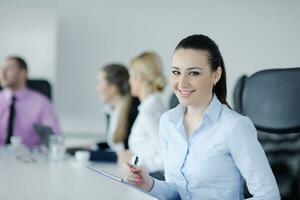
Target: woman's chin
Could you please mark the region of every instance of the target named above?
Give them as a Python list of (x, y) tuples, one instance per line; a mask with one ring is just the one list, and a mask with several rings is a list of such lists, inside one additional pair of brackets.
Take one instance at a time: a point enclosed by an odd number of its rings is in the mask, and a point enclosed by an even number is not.
[(189, 106), (193, 105), (193, 101), (192, 103), (191, 99), (187, 98), (183, 98), (179, 97), (178, 99), (179, 103), (185, 106)]

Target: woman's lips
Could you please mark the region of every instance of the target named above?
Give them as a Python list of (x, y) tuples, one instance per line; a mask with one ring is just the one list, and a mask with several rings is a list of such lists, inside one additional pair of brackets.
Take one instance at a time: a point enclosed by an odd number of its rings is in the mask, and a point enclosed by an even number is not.
[(180, 96), (185, 97), (185, 98), (191, 96), (192, 94), (193, 93), (197, 90), (185, 89), (177, 89), (178, 93), (179, 91)]

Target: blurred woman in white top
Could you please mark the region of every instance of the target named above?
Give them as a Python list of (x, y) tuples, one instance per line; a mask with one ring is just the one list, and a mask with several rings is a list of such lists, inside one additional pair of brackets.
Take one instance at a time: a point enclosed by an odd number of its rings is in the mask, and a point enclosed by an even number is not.
[(127, 68), (122, 65), (116, 63), (107, 65), (98, 72), (97, 79), (97, 90), (100, 95), (100, 99), (104, 104), (104, 110), (107, 116), (108, 120), (107, 134), (107, 138), (106, 142), (98, 144), (100, 150), (105, 150), (108, 148), (114, 152), (118, 152), (128, 148), (128, 139), (131, 129), (133, 123), (137, 115), (137, 107), (139, 103), (137, 99), (130, 96), (129, 75)]
[(70, 154), (74, 154), (77, 150), (86, 150), (91, 152), (91, 156), (90, 160), (94, 161), (117, 162), (117, 153), (126, 149), (128, 149), (128, 140), (131, 129), (138, 112), (136, 107), (140, 104), (138, 99), (130, 95), (129, 77), (129, 73), (126, 67), (120, 64), (112, 63), (114, 64), (109, 64), (100, 69), (97, 75), (97, 90), (100, 96), (100, 100), (104, 105), (104, 109), (107, 119), (107, 123), (106, 140), (97, 144), (97, 146), (93, 145), (85, 147), (74, 147), (67, 150)]
[(162, 62), (160, 58), (156, 53), (150, 52), (146, 52), (139, 55), (131, 61), (129, 71), (130, 76), (129, 81), (132, 95), (138, 97), (141, 103), (138, 109), (139, 113), (133, 125), (129, 139), (129, 150), (119, 153), (118, 160), (120, 164), (131, 162), (135, 156), (139, 156), (140, 164), (146, 167), (151, 173), (163, 170), (163, 161), (160, 144), (159, 135), (159, 120), (161, 115), (166, 109), (161, 99), (161, 93), (165, 87), (166, 81), (162, 71)]

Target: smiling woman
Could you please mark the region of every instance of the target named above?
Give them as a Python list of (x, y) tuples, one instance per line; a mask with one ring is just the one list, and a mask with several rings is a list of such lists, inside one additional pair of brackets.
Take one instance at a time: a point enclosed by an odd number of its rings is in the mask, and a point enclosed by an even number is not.
[[(207, 37), (203, 36), (204, 37), (195, 37), (187, 38), (181, 41), (177, 46), (174, 53), (173, 57), (173, 61), (172, 65), (175, 67), (181, 68), (189, 70), (189, 75), (194, 76), (202, 75), (202, 77), (197, 79), (200, 85), (202, 85), (202, 89), (206, 89), (206, 92), (211, 93), (212, 90), (222, 103), (228, 105), (226, 98), (227, 94), (226, 77), (225, 65), (221, 54), (217, 45), (211, 40)], [(172, 81), (173, 77), (169, 80)]]
[(223, 59), (216, 43), (208, 37), (203, 35), (192, 35), (182, 40), (175, 49), (172, 60), (172, 72), (170, 78), (170, 84), (180, 103), (179, 105), (163, 114), (160, 121), (160, 133), (164, 158), (166, 182), (151, 178), (143, 167), (128, 167), (127, 180), (131, 183), (149, 192), (159, 199), (215, 199), (238, 200), (243, 199), (243, 178), (254, 199), (262, 199), (275, 200), (280, 199), (278, 188), (275, 179), (263, 150), (257, 139), (256, 130), (248, 117), (242, 116), (229, 108), (226, 99), (226, 77)]

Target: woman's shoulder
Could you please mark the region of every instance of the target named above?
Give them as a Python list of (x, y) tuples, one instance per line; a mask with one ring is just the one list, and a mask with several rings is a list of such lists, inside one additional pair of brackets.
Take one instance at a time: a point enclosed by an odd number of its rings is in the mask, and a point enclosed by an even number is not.
[(253, 124), (249, 117), (243, 115), (237, 112), (230, 108), (226, 105), (223, 105), (222, 111), (220, 115), (220, 122), (229, 126), (232, 128), (233, 128), (238, 124), (244, 124), (253, 125)]
[[(233, 110), (227, 106), (225, 105), (223, 105), (223, 109), (221, 114), (220, 117), (220, 123), (224, 124), (224, 126), (227, 126), (227, 130), (241, 129), (250, 128), (255, 131), (255, 128), (252, 122), (249, 117), (242, 115), (239, 113)], [(231, 132), (233, 131), (228, 131)]]
[(230, 108), (226, 105), (223, 105), (222, 111), (220, 117), (221, 120), (226, 120), (228, 122), (235, 122), (240, 120), (243, 119), (247, 118), (248, 117), (244, 116)]
[(141, 104), (140, 103), (139, 109), (139, 113), (142, 113), (146, 115), (155, 115), (153, 116), (159, 115), (159, 116), (167, 110), (167, 109), (162, 100), (160, 95), (159, 94), (155, 94), (148, 98), (147, 101)]
[(185, 107), (183, 105), (179, 104), (177, 106), (171, 109), (167, 110), (164, 112), (162, 114), (160, 118), (160, 124), (166, 127), (168, 124), (172, 124), (171, 126), (175, 125), (176, 124), (181, 121), (181, 120), (183, 116), (184, 111), (185, 113)]
[(171, 110), (166, 110), (168, 111), (163, 112), (160, 118), (160, 123), (164, 123), (169, 120), (170, 113), (173, 113), (171, 112), (172, 108)]

